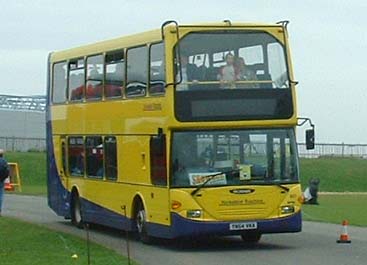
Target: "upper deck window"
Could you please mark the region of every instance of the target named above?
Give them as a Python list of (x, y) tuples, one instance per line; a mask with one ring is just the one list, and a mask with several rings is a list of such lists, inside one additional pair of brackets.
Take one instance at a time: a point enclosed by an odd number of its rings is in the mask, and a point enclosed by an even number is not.
[(221, 31), (215, 32), (191, 33), (185, 36), (180, 42), (180, 48), (181, 62), (177, 62), (181, 67), (181, 73), (177, 70), (176, 77), (178, 80), (182, 79), (181, 86), (176, 87), (178, 90), (208, 88), (285, 88), (289, 87), (287, 70), (284, 49), (283, 45), (273, 36), (265, 32), (243, 31)]
[(88, 100), (95, 99), (93, 100), (101, 99), (102, 97), (103, 85), (103, 77), (104, 73), (103, 62), (103, 55), (98, 55), (96, 56), (92, 56), (87, 58), (87, 72), (86, 93), (86, 99)]
[(291, 117), (293, 113), (292, 99), (284, 46), (281, 42), (269, 33), (260, 31), (238, 30), (227, 31), (196, 32), (187, 34), (176, 46), (175, 54), (178, 55), (178, 45), (180, 49), (180, 57), (176, 56), (175, 76), (177, 81), (175, 98), (176, 118), (181, 121), (212, 121), (270, 119), (283, 119)]
[(53, 88), (52, 99), (53, 103), (64, 103), (66, 100), (67, 79), (67, 74), (66, 76), (67, 71), (67, 67), (66, 62), (62, 62), (54, 64), (53, 69)]
[(73, 60), (69, 62), (69, 98), (71, 101), (82, 100), (84, 97), (84, 88), (85, 78), (84, 59), (76, 59), (78, 60)]
[(115, 98), (121, 97), (125, 80), (125, 70), (124, 51), (117, 51), (119, 52), (108, 53), (105, 58), (106, 75), (105, 78), (105, 98)]
[(132, 97), (145, 96), (147, 87), (148, 75), (148, 49), (145, 45), (140, 47), (128, 49), (127, 54), (127, 76), (126, 97)]
[(165, 85), (165, 63), (164, 44), (162, 43), (159, 43), (151, 45), (150, 50), (150, 82), (149, 91), (151, 95), (156, 94), (160, 94), (164, 93)]

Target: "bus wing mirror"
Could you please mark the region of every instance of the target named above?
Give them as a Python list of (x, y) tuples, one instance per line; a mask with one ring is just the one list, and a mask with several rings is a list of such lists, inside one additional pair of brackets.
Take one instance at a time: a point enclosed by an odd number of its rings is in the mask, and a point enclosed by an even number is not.
[(313, 128), (311, 129), (309, 129), (305, 131), (306, 139), (306, 148), (307, 150), (311, 150), (315, 148), (315, 132)]
[(315, 134), (314, 127), (315, 127), (311, 120), (308, 118), (299, 117), (297, 120), (297, 126), (303, 126), (307, 121), (310, 125), (311, 127), (312, 128), (305, 131), (306, 148), (307, 150), (311, 150), (315, 148)]
[(150, 145), (151, 151), (153, 154), (159, 155), (163, 155), (165, 150), (165, 136), (163, 135), (159, 135), (157, 136), (152, 136), (150, 141)]

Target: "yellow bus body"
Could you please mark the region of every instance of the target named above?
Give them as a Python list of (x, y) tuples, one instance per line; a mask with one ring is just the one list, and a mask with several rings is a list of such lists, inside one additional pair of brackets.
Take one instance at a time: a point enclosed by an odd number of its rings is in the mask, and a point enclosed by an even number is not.
[[(300, 230), (299, 224), (295, 229), (285, 218), (301, 213), (301, 188), (299, 183), (286, 184), (283, 188), (276, 185), (264, 186), (260, 185), (215, 187), (201, 189), (195, 196), (191, 194), (195, 188), (170, 188), (170, 177), (166, 186), (153, 185), (151, 181), (150, 150), (150, 140), (152, 135), (156, 134), (158, 128), (162, 128), (166, 138), (167, 164), (170, 165), (172, 132), (190, 130), (209, 130), (255, 128), (294, 128), (297, 122), (295, 86), (292, 82), (290, 86), (294, 113), (287, 119), (215, 121), (199, 122), (179, 122), (174, 115), (174, 85), (167, 85), (164, 95), (133, 98), (124, 98), (110, 100), (104, 97), (97, 101), (82, 100), (76, 103), (67, 101), (63, 104), (55, 104), (51, 102), (52, 88), (49, 84), (48, 129), (49, 186), (60, 185), (56, 188), (49, 188), (49, 204), (59, 214), (70, 219), (72, 193), (77, 192), (79, 197), (89, 203), (85, 207), (96, 207), (93, 214), (85, 221), (96, 222), (134, 231), (135, 205), (137, 197), (143, 203), (146, 213), (146, 221), (152, 225), (150, 235), (173, 238), (171, 237), (191, 235), (188, 231), (172, 231), (178, 227), (173, 225), (173, 214), (194, 223), (207, 224), (254, 221), (263, 220), (267, 223), (273, 220), (284, 224), (278, 229), (268, 226), (261, 232), (295, 232)], [(117, 145), (117, 169), (118, 175), (116, 180), (90, 178), (85, 175), (77, 177), (70, 176), (67, 162), (63, 162), (63, 148), (67, 149), (69, 136), (78, 136), (85, 137), (95, 135), (104, 137), (112, 135), (116, 137)], [(50, 54), (50, 69), (55, 63), (125, 49), (142, 45), (148, 45), (162, 41), (161, 30), (153, 30), (148, 32), (101, 42)], [(187, 25), (178, 27), (180, 39), (189, 33), (223, 30), (247, 30), (265, 32), (273, 36), (286, 47), (287, 61), (289, 76), (293, 80), (289, 47), (285, 39), (285, 28), (280, 25), (267, 25), (234, 23), (229, 25), (225, 22), (215, 24)], [(177, 29), (173, 24), (163, 28), (165, 49), (166, 79), (167, 84), (174, 83), (173, 49), (177, 42)], [(229, 191), (238, 189), (241, 193), (243, 188), (257, 191), (242, 197)], [(202, 210), (202, 216), (198, 218), (187, 218), (188, 211), (196, 209)], [(104, 210), (115, 215), (117, 222), (110, 224), (106, 216)], [(203, 234), (222, 233), (211, 228), (203, 228)], [(282, 212), (283, 206), (293, 206), (293, 211), (286, 213)], [(192, 235), (201, 234), (198, 228), (193, 228)], [(172, 168), (167, 166), (167, 177), (170, 176)], [(166, 228), (165, 232), (158, 232), (161, 227)], [(52, 70), (50, 70), (50, 84), (52, 83)], [(229, 233), (237, 231), (223, 231), (223, 234)]]

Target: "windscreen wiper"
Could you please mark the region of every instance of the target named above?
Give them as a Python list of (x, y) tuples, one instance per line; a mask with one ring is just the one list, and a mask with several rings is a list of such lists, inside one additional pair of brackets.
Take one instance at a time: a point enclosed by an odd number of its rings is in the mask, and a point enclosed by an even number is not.
[[(290, 189), (289, 188), (278, 183), (270, 182), (268, 183), (270, 184), (274, 184), (280, 188), (286, 191), (287, 192), (289, 192)], [(267, 172), (265, 169), (264, 178), (266, 178), (267, 174)]]
[(191, 192), (191, 195), (194, 195), (202, 188), (211, 180), (215, 177), (223, 174), (233, 173), (234, 172), (239, 171), (239, 169), (235, 169), (228, 171), (224, 171), (210, 175), (205, 176), (208, 178), (204, 181), (204, 182), (196, 187), (196, 189)]
[(289, 192), (290, 189), (289, 188), (278, 183), (278, 184), (275, 185), (286, 191), (287, 192)]

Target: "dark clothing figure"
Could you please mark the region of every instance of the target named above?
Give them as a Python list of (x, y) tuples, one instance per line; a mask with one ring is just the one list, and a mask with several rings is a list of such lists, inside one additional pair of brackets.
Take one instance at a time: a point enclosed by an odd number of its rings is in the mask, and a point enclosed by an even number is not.
[[(188, 88), (192, 88), (193, 84), (187, 84), (193, 82), (195, 82), (194, 83), (198, 81), (199, 77), (199, 71), (198, 67), (194, 64), (192, 64), (188, 63), (188, 57), (184, 55), (181, 56), (181, 61), (180, 65), (181, 69), (181, 82), (177, 88), (178, 91), (184, 91), (190, 89)], [(180, 73), (177, 73), (176, 80), (179, 81), (180, 79)]]
[(4, 183), (5, 179), (9, 176), (9, 167), (7, 161), (3, 158), (4, 150), (0, 149), (0, 215), (1, 217), (2, 206), (4, 194)]
[(309, 193), (310, 197), (309, 199), (308, 197), (305, 203), (308, 204), (318, 204), (318, 200), (317, 202), (318, 196), (318, 191), (319, 187), (320, 179), (316, 178), (311, 178), (309, 181), (309, 185), (305, 192)]

